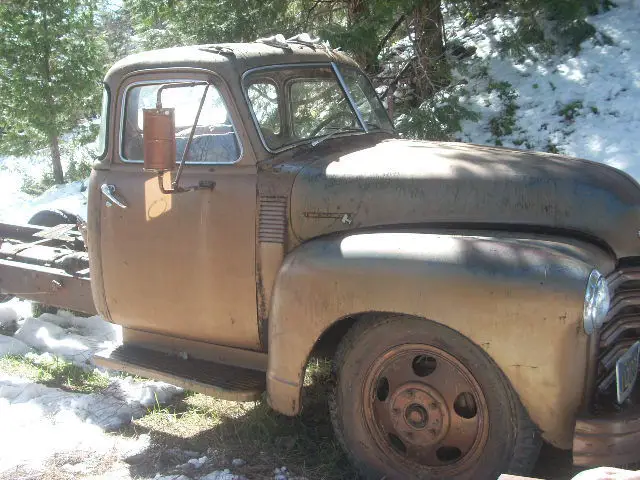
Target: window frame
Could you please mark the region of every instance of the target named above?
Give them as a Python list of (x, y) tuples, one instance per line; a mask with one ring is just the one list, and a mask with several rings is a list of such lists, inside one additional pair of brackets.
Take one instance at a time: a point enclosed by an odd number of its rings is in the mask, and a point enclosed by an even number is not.
[[(118, 147), (118, 158), (121, 163), (126, 164), (143, 164), (145, 159), (127, 159), (124, 155), (124, 135), (125, 131), (124, 126), (126, 115), (127, 96), (130, 89), (141, 86), (150, 85), (199, 81), (204, 81), (209, 82), (211, 86), (217, 90), (227, 111), (227, 115), (230, 120), (235, 135), (239, 150), (238, 157), (234, 162), (217, 162), (185, 161), (185, 167), (195, 166), (224, 165), (234, 165), (240, 162), (244, 156), (244, 148), (239, 131), (233, 118), (234, 114), (229, 101), (224, 93), (224, 89), (220, 88), (214, 76), (203, 74), (198, 72), (191, 76), (186, 72), (184, 76), (180, 77), (180, 75), (163, 78), (139, 80), (128, 82), (125, 86), (120, 96), (120, 101)], [(161, 72), (152, 72), (155, 73), (163, 73)]]
[[(111, 116), (112, 104), (111, 106), (112, 96), (108, 83), (102, 83), (103, 87), (103, 95), (106, 95), (106, 103), (101, 104), (100, 130), (102, 130), (102, 125), (104, 125), (104, 137), (102, 143), (102, 150), (96, 153), (95, 159), (98, 161), (103, 161), (107, 156), (110, 147), (111, 121)], [(96, 139), (99, 140), (100, 136), (100, 131)], [(101, 108), (106, 105), (105, 109)]]
[[(361, 135), (369, 133), (369, 130), (360, 113), (343, 78), (336, 62), (312, 62), (310, 63), (295, 63), (270, 65), (253, 68), (246, 71), (242, 74), (241, 81), (241, 89), (255, 128), (265, 150), (270, 153), (275, 154), (294, 148), (300, 145), (312, 142), (316, 137), (300, 140), (275, 149), (270, 148), (261, 132), (260, 125), (256, 117), (247, 94), (247, 87), (249, 84), (247, 77), (255, 72), (293, 69), (316, 68), (321, 67), (330, 69), (333, 73), (349, 105), (361, 126), (363, 131), (355, 132), (345, 132), (341, 134), (336, 134), (336, 137), (342, 136)], [(289, 106), (287, 105), (284, 114), (288, 123), (286, 128), (289, 128), (291, 120), (289, 117), (291, 114)], [(285, 95), (281, 102), (288, 103)]]
[[(389, 114), (388, 110), (385, 108), (382, 100), (378, 94), (369, 76), (360, 69), (354, 66), (346, 65), (337, 65), (337, 69), (343, 68), (349, 70), (353, 70), (360, 73), (366, 80), (378, 101), (379, 101), (385, 116), (389, 123), (391, 127), (391, 131), (381, 128), (382, 131), (390, 133), (395, 133), (395, 129), (393, 121)], [(342, 72), (339, 73), (342, 75)], [(358, 105), (354, 103), (357, 106)]]

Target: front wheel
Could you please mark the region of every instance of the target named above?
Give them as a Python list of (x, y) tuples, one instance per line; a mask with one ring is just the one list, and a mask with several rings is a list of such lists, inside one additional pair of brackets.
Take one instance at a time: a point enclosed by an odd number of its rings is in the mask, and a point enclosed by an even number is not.
[(332, 420), (337, 437), (355, 465), (366, 478), (473, 479), (495, 479), (502, 473), (527, 474), (533, 467), (539, 452), (541, 440), (535, 427), (502, 373), (480, 348), (452, 329), (423, 319), (401, 316), (359, 321), (347, 334), (340, 344), (335, 361), (335, 385), (331, 403)]

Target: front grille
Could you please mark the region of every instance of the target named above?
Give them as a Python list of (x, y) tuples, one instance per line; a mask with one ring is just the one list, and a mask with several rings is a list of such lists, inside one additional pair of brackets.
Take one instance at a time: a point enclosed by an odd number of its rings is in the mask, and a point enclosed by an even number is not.
[(640, 340), (640, 267), (627, 267), (615, 271), (607, 277), (611, 295), (611, 306), (599, 340), (598, 371), (596, 383), (599, 395), (607, 395), (614, 394), (613, 390), (615, 385), (615, 368), (616, 362), (634, 342)]

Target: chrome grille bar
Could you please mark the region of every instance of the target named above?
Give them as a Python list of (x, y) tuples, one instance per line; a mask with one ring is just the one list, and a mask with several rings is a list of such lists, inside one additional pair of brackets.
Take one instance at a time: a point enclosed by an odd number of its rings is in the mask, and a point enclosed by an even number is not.
[(597, 388), (599, 392), (604, 393), (615, 383), (615, 366), (617, 361), (635, 341), (640, 340), (640, 267), (625, 267), (615, 271), (607, 277), (611, 296), (611, 306), (603, 329), (600, 335), (599, 344), (600, 353), (598, 359)]

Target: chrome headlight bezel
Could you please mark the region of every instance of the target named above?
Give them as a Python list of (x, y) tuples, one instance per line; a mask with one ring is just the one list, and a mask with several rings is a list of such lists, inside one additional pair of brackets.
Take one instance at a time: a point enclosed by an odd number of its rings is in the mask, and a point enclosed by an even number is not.
[(610, 306), (610, 298), (609, 287), (606, 279), (599, 271), (594, 269), (590, 274), (587, 283), (585, 294), (583, 317), (585, 332), (590, 335), (600, 329), (604, 323)]

